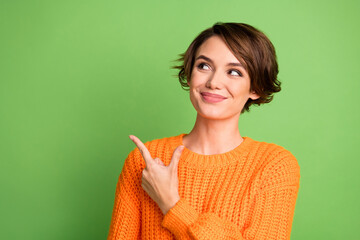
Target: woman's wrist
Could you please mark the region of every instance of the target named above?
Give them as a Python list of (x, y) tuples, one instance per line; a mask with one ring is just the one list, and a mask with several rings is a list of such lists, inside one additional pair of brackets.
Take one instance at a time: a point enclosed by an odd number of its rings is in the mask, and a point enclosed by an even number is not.
[(173, 200), (172, 200), (165, 204), (164, 205), (162, 208), (160, 208), (164, 215), (166, 215), (168, 211), (176, 205), (176, 204), (180, 199), (179, 195), (178, 197), (177, 197)]

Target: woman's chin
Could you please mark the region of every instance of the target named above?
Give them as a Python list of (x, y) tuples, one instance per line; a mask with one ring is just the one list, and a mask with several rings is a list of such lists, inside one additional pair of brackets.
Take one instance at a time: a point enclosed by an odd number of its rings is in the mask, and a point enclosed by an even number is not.
[(212, 120), (219, 120), (226, 119), (228, 116), (218, 111), (205, 111), (207, 112), (201, 111), (197, 111), (198, 115), (200, 115), (202, 118)]

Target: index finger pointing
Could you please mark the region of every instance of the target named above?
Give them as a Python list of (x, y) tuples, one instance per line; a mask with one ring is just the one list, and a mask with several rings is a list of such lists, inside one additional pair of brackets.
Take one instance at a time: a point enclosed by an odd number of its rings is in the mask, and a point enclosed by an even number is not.
[(152, 160), (151, 154), (150, 153), (146, 147), (142, 142), (140, 139), (133, 135), (129, 135), (129, 137), (136, 145), (139, 149), (145, 161), (146, 165), (151, 164)]

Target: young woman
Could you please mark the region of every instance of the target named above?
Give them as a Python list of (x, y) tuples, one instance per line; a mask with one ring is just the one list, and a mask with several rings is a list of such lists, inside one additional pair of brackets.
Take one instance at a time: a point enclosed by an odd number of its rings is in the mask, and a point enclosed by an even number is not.
[(108, 239), (282, 239), (289, 239), (300, 180), (300, 170), (297, 160), (291, 152), (276, 144), (257, 141), (249, 137), (241, 137), (238, 127), (238, 121), (241, 113), (248, 111), (252, 104), (260, 105), (271, 101), (274, 93), (280, 91), (280, 83), (277, 79), (278, 69), (274, 47), (268, 38), (260, 31), (250, 25), (238, 23), (218, 23), (200, 33), (181, 57), (182, 65), (175, 67), (179, 69), (179, 80), (182, 87), (190, 92), (190, 99), (197, 112), (195, 125), (190, 133), (150, 141), (143, 144), (140, 139), (132, 135), (128, 136), (137, 146), (126, 158), (117, 186), (112, 218)]

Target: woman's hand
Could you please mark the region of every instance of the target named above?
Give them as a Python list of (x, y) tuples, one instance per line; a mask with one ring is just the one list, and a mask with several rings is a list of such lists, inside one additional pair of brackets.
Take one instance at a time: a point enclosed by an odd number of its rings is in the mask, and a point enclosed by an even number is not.
[(145, 161), (146, 166), (142, 173), (142, 187), (148, 194), (158, 205), (164, 215), (181, 199), (178, 192), (178, 163), (184, 146), (178, 146), (174, 151), (170, 164), (167, 166), (158, 158), (153, 159), (150, 153), (146, 147), (136, 136), (130, 135), (129, 137), (136, 145), (139, 149)]

